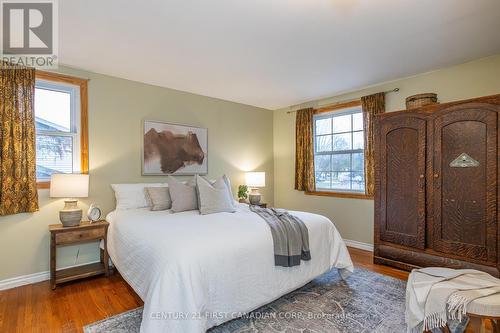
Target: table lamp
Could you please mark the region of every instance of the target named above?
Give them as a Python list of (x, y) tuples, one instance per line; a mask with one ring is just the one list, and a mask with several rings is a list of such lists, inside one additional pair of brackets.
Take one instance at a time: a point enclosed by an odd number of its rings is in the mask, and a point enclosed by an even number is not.
[(261, 195), (258, 191), (258, 188), (265, 187), (265, 172), (246, 172), (245, 175), (246, 184), (250, 189), (251, 187), (251, 191), (249, 195), (249, 200), (251, 205), (260, 205)]
[(76, 226), (80, 224), (82, 217), (82, 209), (78, 208), (77, 203), (79, 201), (75, 198), (81, 198), (88, 197), (89, 179), (89, 175), (85, 174), (52, 174), (50, 182), (50, 197), (55, 198), (67, 198), (64, 200), (65, 206), (59, 213), (60, 220), (64, 227)]

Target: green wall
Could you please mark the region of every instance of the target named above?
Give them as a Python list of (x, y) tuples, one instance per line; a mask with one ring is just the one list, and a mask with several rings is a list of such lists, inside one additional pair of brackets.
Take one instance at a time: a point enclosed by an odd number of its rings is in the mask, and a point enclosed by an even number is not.
[[(285, 208), (315, 212), (327, 216), (334, 222), (345, 239), (371, 244), (373, 239), (373, 200), (367, 200), (309, 196), (293, 189), (294, 180), (295, 116), (286, 114), (289, 108), (272, 111), (97, 74), (65, 68), (59, 72), (89, 78), (89, 121), (90, 197), (81, 201), (81, 205), (85, 212), (90, 202), (97, 202), (107, 214), (114, 206), (114, 197), (109, 184), (114, 183), (163, 181), (164, 177), (141, 177), (141, 124), (143, 119), (154, 119), (209, 128), (209, 177), (215, 177), (225, 172), (231, 177), (234, 187), (244, 182), (244, 171), (257, 170), (266, 172), (266, 188), (262, 190), (264, 201)], [(500, 54), (457, 66), (377, 85), (346, 94), (302, 104), (293, 109), (309, 106), (317, 107), (337, 101), (353, 99), (365, 95), (400, 87), (400, 92), (387, 95), (387, 111), (403, 110), (405, 97), (422, 92), (437, 92), (441, 102), (445, 102), (500, 93)], [(0, 280), (47, 271), (49, 258), (49, 235), (46, 225), (58, 222), (58, 211), (63, 207), (63, 201), (48, 198), (48, 190), (40, 190), (40, 212), (0, 217)], [(98, 252), (95, 244), (65, 247), (58, 256), (58, 266), (62, 267), (98, 260)]]
[[(373, 221), (374, 209), (373, 200), (352, 199), (314, 196), (307, 195), (294, 190), (295, 120), (294, 114), (287, 114), (291, 107), (274, 111), (274, 150), (275, 186), (274, 199), (275, 205), (290, 209), (310, 211), (327, 216), (333, 221), (345, 239), (366, 243), (373, 244)], [(381, 91), (387, 91), (397, 87), (401, 90), (397, 93), (390, 93), (386, 95), (386, 111), (397, 111), (405, 108), (405, 98), (411, 95), (428, 92), (434, 92), (438, 94), (440, 102), (446, 102), (496, 94), (500, 94), (500, 54), (464, 64), (382, 84), (346, 94), (302, 104), (292, 109), (298, 109), (304, 107), (318, 107), (340, 101), (349, 100)]]
[[(209, 177), (216, 177), (225, 173), (231, 178), (234, 189), (244, 181), (244, 171), (258, 170), (266, 172), (266, 188), (262, 189), (264, 201), (273, 203), (273, 178), (272, 127), (273, 115), (272, 111), (126, 80), (62, 67), (59, 72), (89, 78), (89, 135), (90, 197), (79, 202), (85, 214), (89, 204), (96, 201), (107, 215), (114, 207), (114, 196), (109, 184), (116, 183), (149, 182), (165, 181), (165, 177), (141, 176), (141, 128), (143, 119), (159, 120), (208, 128), (208, 163)], [(0, 217), (0, 280), (46, 271), (49, 267), (49, 239), (48, 224), (58, 223), (58, 212), (64, 205), (62, 200), (49, 199), (47, 190), (39, 190), (40, 211), (32, 214), (22, 214)], [(58, 268), (98, 260), (97, 244), (63, 247), (58, 256)]]

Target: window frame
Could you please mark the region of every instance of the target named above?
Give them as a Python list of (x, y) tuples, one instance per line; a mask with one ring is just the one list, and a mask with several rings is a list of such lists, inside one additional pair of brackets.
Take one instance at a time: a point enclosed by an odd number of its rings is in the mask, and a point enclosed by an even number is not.
[[(80, 173), (84, 174), (88, 174), (89, 169), (88, 166), (88, 86), (88, 80), (61, 74), (36, 70), (36, 81), (43, 81), (40, 85), (57, 91), (56, 85), (63, 84), (76, 87), (76, 94), (79, 94), (80, 100), (79, 105), (73, 105), (72, 110), (73, 114), (70, 116), (75, 119), (75, 122), (72, 121), (72, 125), (79, 126), (79, 134), (72, 131), (65, 133), (66, 132), (61, 133), (57, 132), (57, 135), (74, 137), (76, 134), (75, 144), (79, 144), (80, 150), (79, 158), (72, 157), (75, 164), (79, 159), (80, 169)], [(41, 181), (37, 181), (37, 189), (46, 189), (50, 188), (50, 181), (45, 180)], [(51, 87), (53, 83), (54, 87)], [(77, 114), (79, 110), (79, 115)]]
[[(320, 189), (312, 191), (306, 191), (305, 194), (309, 195), (326, 196), (347, 198), (368, 199), (373, 199), (373, 196), (366, 194), (366, 177), (365, 180), (365, 191), (356, 191), (350, 190), (344, 191), (337, 189), (327, 190), (329, 189)], [(327, 107), (316, 109), (314, 113), (317, 115), (324, 113), (329, 113), (336, 112), (335, 116), (347, 115), (348, 114), (357, 113), (350, 110), (344, 110), (350, 108), (361, 107), (361, 100), (356, 100), (350, 102), (342, 103)], [(313, 119), (313, 152), (314, 150), (313, 156), (316, 156), (315, 127), (315, 120), (318, 118)], [(343, 151), (335, 152), (338, 153), (347, 153), (347, 152), (351, 154), (356, 152), (360, 153), (364, 153), (364, 147), (363, 149)], [(331, 155), (331, 153), (324, 154), (320, 153), (318, 155)], [(344, 132), (353, 134), (352, 128), (350, 132)], [(329, 116), (325, 115), (325, 119)], [(367, 135), (363, 132), (365, 137)], [(363, 171), (364, 175), (366, 173)], [(323, 116), (319, 116), (320, 118)]]

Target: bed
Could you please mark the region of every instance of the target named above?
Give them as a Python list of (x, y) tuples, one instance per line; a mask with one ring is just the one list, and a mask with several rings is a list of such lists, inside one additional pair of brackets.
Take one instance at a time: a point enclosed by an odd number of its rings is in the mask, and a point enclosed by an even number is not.
[(198, 333), (254, 310), (306, 284), (313, 279), (335, 267), (344, 278), (353, 271), (352, 262), (344, 242), (333, 223), (324, 216), (302, 212), (292, 212), (308, 226), (311, 261), (303, 261), (299, 267), (274, 267), (273, 242), (268, 225), (256, 214), (249, 210), (248, 205), (239, 204), (236, 213), (219, 213), (201, 216), (197, 210), (173, 214), (169, 211), (151, 211), (147, 208), (112, 211), (106, 218), (110, 223), (108, 234), (108, 250), (115, 267), (145, 303), (141, 331), (145, 333), (172, 332)]

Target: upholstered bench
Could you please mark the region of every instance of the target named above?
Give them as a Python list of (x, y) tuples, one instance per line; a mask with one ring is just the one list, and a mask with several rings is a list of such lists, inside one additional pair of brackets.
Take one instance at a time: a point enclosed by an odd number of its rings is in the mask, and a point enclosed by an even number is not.
[(486, 321), (490, 319), (492, 326), (492, 332), (496, 333), (500, 333), (500, 294), (490, 296), (476, 299), (470, 303), (467, 307), (467, 314), (470, 318), (469, 327), (473, 328), (474, 332), (478, 332), (482, 333), (486, 332), (485, 327)]

